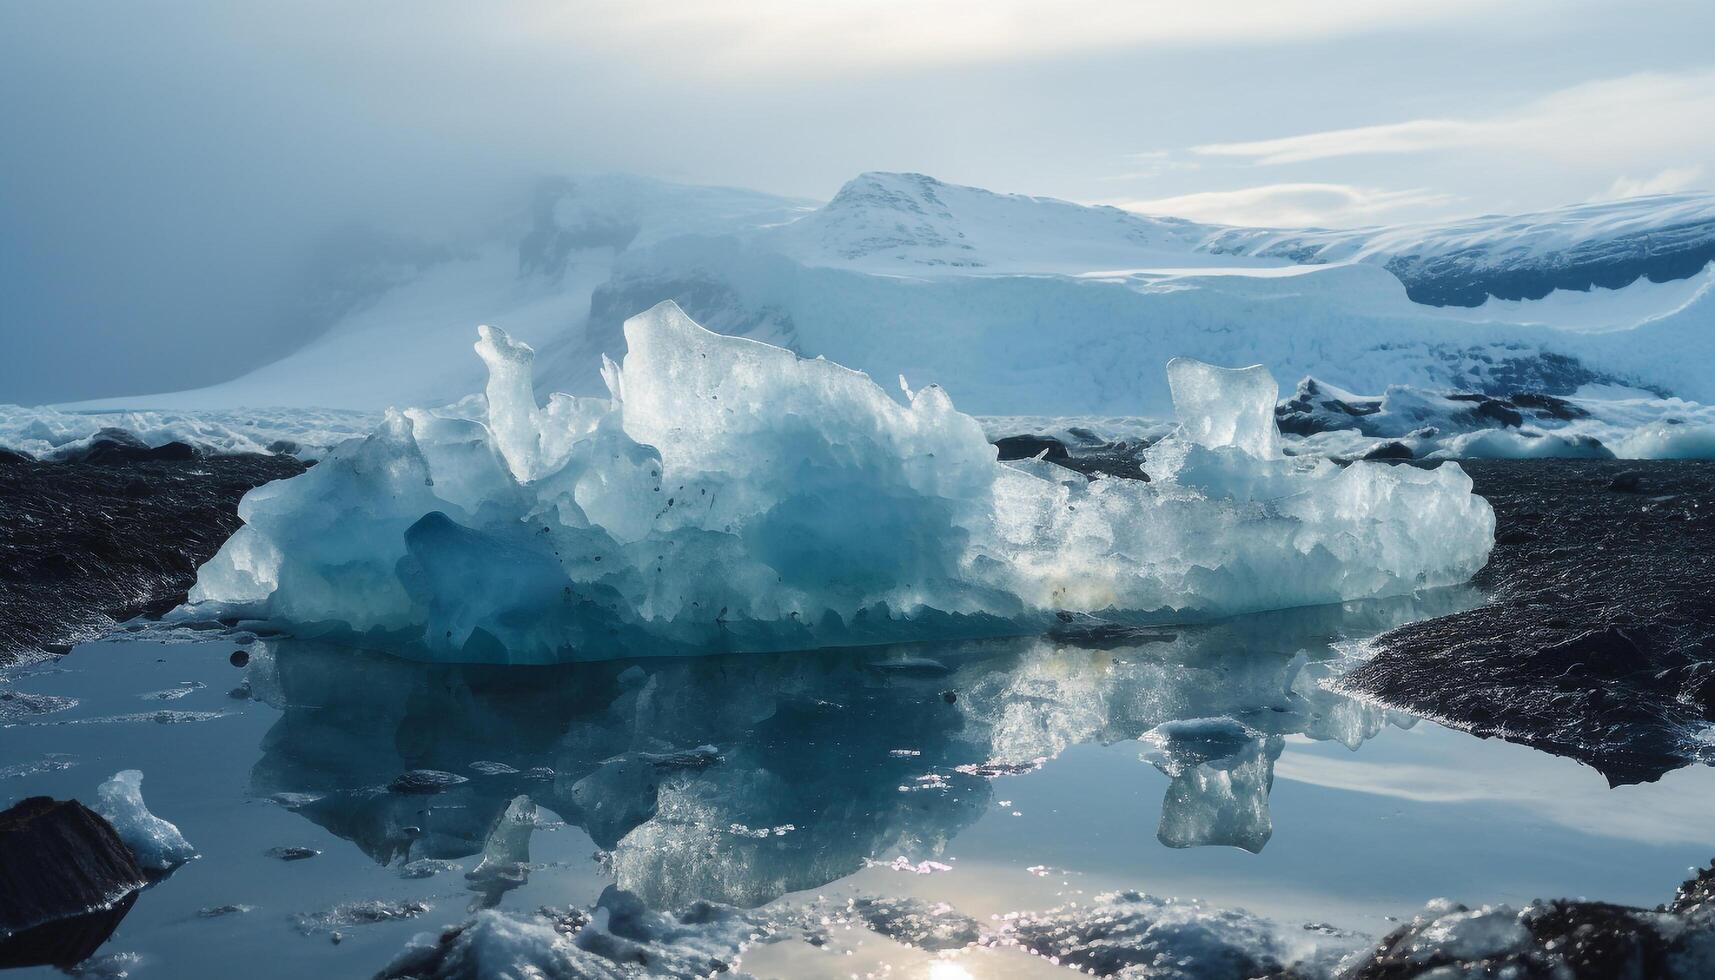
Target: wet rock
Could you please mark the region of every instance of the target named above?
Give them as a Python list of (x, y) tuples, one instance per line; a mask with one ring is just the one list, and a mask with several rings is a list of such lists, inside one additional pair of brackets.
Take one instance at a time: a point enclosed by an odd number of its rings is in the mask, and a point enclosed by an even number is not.
[(43, 964), (69, 966), (87, 958), (108, 938), (128, 911), (146, 880), (133, 855), (107, 821), (77, 801), (58, 801), (45, 797), (30, 797), (0, 813), (0, 968)]
[(33, 649), (66, 649), (136, 615), (163, 612), (182, 601), (200, 563), (207, 560), (239, 525), (236, 509), (239, 498), (254, 486), (301, 472), (305, 465), (289, 457), (247, 456), (164, 458), (174, 453), (137, 453), (134, 448), (72, 463), (0, 457), (0, 570), (0, 664)]
[[(1492, 602), (1476, 609), (1403, 627), (1377, 638), (1377, 655), (1341, 679), (1340, 687), (1404, 710), (1431, 715), (1475, 734), (1505, 738), (1585, 761), (1616, 783), (1649, 781), (1700, 756), (1687, 736), (1715, 718), (1715, 463), (1704, 461), (1613, 462), (1580, 460), (1470, 461), (1462, 464), (1497, 512), (1496, 549), (1475, 583), (1491, 592)], [(1654, 494), (1590, 492), (1595, 487), (1633, 484), (1633, 478), (1650, 486)]]
[(1110, 442), (1095, 438), (1092, 432), (1089, 442), (1070, 446), (1055, 437), (1031, 434), (1005, 436), (993, 440), (1002, 461), (1041, 459), (1089, 477), (1103, 475), (1148, 481), (1148, 477), (1142, 470), (1141, 463), (1147, 444), (1136, 444), (1124, 441)]
[(1041, 458), (1056, 462), (1069, 459), (1070, 455), (1064, 443), (1051, 437), (1031, 435), (1018, 435), (998, 438), (993, 442), (999, 453), (998, 458), (1002, 461)]
[(1607, 486), (1609, 490), (1622, 493), (1639, 493), (1643, 491), (1644, 476), (1641, 472), (1634, 470), (1628, 470), (1615, 475)]
[(391, 792), (409, 795), (429, 795), (443, 792), (453, 787), (469, 782), (469, 778), (461, 775), (432, 769), (416, 769), (400, 774), (387, 786)]
[(1409, 446), (1397, 441), (1390, 441), (1375, 447), (1363, 455), (1362, 459), (1370, 461), (1411, 460), (1416, 458), (1416, 454)]
[(1655, 910), (1569, 899), (1533, 903), (1518, 911), (1502, 905), (1472, 909), (1441, 900), (1432, 904), (1411, 922), (1387, 936), (1372, 953), (1342, 974), (1342, 980), (1429, 980), (1444, 977), (1509, 977), (1524, 980), (1610, 980), (1627, 977), (1642, 980), (1701, 980), (1715, 974), (1715, 906), (1710, 905), (1715, 870), (1712, 866), (1681, 885), (1673, 900)]
[(264, 852), (265, 856), (279, 860), (288, 862), (304, 860), (318, 856), (321, 852), (313, 848), (298, 846), (275, 846)]
[(249, 653), (244, 650), (240, 649), (232, 652), (228, 659), (232, 666), (241, 668), (248, 665), (250, 658)]

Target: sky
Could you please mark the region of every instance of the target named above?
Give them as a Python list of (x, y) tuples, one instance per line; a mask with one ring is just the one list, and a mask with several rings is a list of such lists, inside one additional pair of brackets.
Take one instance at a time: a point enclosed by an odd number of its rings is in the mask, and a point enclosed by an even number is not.
[(0, 341), (0, 402), (31, 403), (190, 387), (226, 379), (296, 348), (319, 327), (304, 288), (370, 229), (437, 236), (494, 221), (527, 181), (546, 175), (618, 171), (825, 199), (863, 170), (915, 170), (960, 183), (1236, 224), (1353, 226), (1527, 210), (1646, 193), (1715, 189), (1715, 3), (1687, 0), (1617, 4), (1587, 0), (1237, 0), (1196, 4), (1175, 0), (830, 0), (414, 2), (243, 4), (195, 0), (129, 2), (0, 2)]

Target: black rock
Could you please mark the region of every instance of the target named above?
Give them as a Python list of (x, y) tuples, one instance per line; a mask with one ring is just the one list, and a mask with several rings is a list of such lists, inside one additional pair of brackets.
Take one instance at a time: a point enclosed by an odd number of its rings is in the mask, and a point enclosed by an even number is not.
[(1148, 448), (1148, 443), (1106, 442), (1087, 430), (1074, 427), (1066, 431), (1085, 439), (1082, 443), (1072, 446), (1052, 437), (1025, 434), (1001, 437), (993, 441), (1000, 460), (1028, 460), (1041, 456), (1044, 460), (1091, 478), (1099, 475), (1112, 476), (1149, 482), (1141, 466), (1144, 450)]
[(107, 821), (77, 801), (58, 801), (45, 797), (31, 797), (0, 813), (0, 938), (0, 968), (42, 965), (70, 966), (87, 958), (111, 935), (146, 882), (142, 869)]
[(248, 665), (250, 658), (249, 653), (244, 650), (240, 649), (233, 652), (229, 655), (229, 661), (232, 666), (241, 668)]
[(315, 849), (301, 846), (276, 846), (265, 851), (265, 856), (288, 862), (304, 860), (318, 856), (321, 852)]
[(1643, 473), (1633, 470), (1628, 470), (1615, 475), (1608, 485), (1608, 489), (1615, 492), (1628, 493), (1639, 493), (1643, 491)]
[[(1497, 514), (1496, 548), (1474, 583), (1491, 593), (1489, 605), (1400, 628), (1377, 638), (1377, 655), (1341, 679), (1343, 689), (1483, 735), (1505, 738), (1584, 761), (1616, 783), (1649, 781), (1698, 757), (1685, 735), (1715, 720), (1715, 461), (1629, 461), (1626, 465), (1594, 460), (1467, 461), (1461, 463)], [(1647, 482), (1656, 494), (1590, 492), (1592, 487)]]
[(1520, 408), (1531, 409), (1538, 415), (1568, 421), (1585, 418), (1590, 415), (1587, 411), (1562, 398), (1539, 392), (1515, 392), (1507, 399), (1514, 405)]
[(61, 649), (96, 636), (119, 620), (164, 611), (182, 601), (196, 571), (240, 524), (235, 511), (239, 498), (251, 487), (303, 471), (303, 464), (288, 456), (213, 456), (190, 463), (161, 458), (165, 454), (132, 448), (102, 461), (68, 462), (0, 459), (0, 581), (0, 664), (31, 649)]
[(1362, 459), (1373, 461), (1402, 460), (1411, 460), (1416, 458), (1415, 454), (1411, 448), (1398, 441), (1390, 441), (1377, 446), (1363, 455)]
[(428, 795), (442, 792), (455, 786), (469, 782), (468, 777), (443, 771), (428, 769), (415, 769), (401, 774), (389, 784), (388, 789), (396, 793), (411, 795)]
[(127, 431), (114, 428), (103, 428), (86, 445), (60, 452), (54, 457), (60, 462), (106, 465), (153, 461), (180, 462), (197, 459), (200, 454), (191, 446), (182, 442), (171, 442), (155, 447), (149, 446)]
[(1040, 454), (1045, 459), (1057, 461), (1068, 459), (1070, 455), (1064, 443), (1051, 437), (1028, 435), (1018, 435), (998, 438), (993, 443), (999, 451), (999, 460), (1021, 460), (1037, 458)]
[[(1349, 980), (1426, 980), (1431, 977), (1514, 977), (1524, 980), (1610, 980), (1617, 978), (1703, 980), (1707, 951), (1715, 946), (1715, 918), (1710, 905), (1715, 869), (1705, 869), (1683, 884), (1670, 902), (1652, 910), (1592, 901), (1564, 899), (1534, 902), (1517, 913), (1501, 910), (1474, 913), (1463, 906), (1453, 906), (1436, 915), (1423, 915), (1387, 936), (1366, 959), (1340, 974)], [(1479, 950), (1447, 937), (1450, 925), (1474, 915), (1491, 917), (1488, 929), (1464, 928), (1469, 935), (1487, 935)]]

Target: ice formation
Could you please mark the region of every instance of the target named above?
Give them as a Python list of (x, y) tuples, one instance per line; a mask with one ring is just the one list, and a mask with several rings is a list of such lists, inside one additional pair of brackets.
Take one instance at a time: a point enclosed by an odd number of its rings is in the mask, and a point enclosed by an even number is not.
[(252, 490), (239, 507), (245, 524), (200, 572), (188, 613), (261, 618), (308, 631), (350, 632), (439, 659), (531, 663), (657, 653), (798, 649), (950, 636), (1036, 632), (1061, 612), (1218, 615), (1387, 595), (1462, 582), (1484, 564), (1492, 542), (1493, 514), (1456, 464), (1429, 470), (1282, 457), (1273, 421), (1274, 382), (1261, 367), (1232, 372), (1180, 360), (1173, 369), (1181, 429), (1148, 451), (1148, 480), (1094, 479), (1039, 461), (1000, 465), (979, 424), (932, 384), (899, 403), (862, 373), (755, 341), (709, 333), (669, 301), (627, 321), (624, 364), (604, 363), (609, 400), (556, 394), (539, 406), (531, 387), (531, 348), (487, 327), (476, 348), (490, 369), (485, 410), (393, 411), (369, 437), (342, 445), (306, 474)]
[(123, 770), (98, 787), (95, 810), (113, 825), (120, 838), (132, 851), (141, 867), (155, 874), (167, 872), (194, 858), (197, 852), (174, 824), (151, 813), (145, 805), (140, 790), (143, 774), (140, 770)]

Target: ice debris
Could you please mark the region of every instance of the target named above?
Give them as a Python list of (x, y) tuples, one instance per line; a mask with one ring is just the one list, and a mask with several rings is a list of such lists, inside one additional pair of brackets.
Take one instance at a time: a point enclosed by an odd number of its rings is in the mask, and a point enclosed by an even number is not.
[(123, 770), (98, 787), (95, 810), (113, 825), (121, 840), (131, 849), (139, 865), (147, 871), (158, 874), (170, 871), (195, 857), (197, 852), (174, 824), (151, 813), (144, 803), (140, 790), (143, 774), (140, 770)]
[(1046, 630), (1057, 612), (1218, 615), (1397, 594), (1466, 581), (1488, 559), (1494, 515), (1455, 463), (1429, 470), (1282, 457), (1273, 419), (1275, 384), (1262, 367), (1230, 371), (1179, 359), (1171, 369), (1181, 428), (1148, 450), (1145, 480), (1088, 479), (1041, 459), (1000, 464), (978, 421), (955, 410), (945, 390), (929, 384), (902, 404), (860, 372), (747, 339), (712, 334), (669, 301), (625, 322), (625, 361), (603, 364), (611, 399), (553, 395), (540, 407), (531, 388), (531, 348), (487, 327), (476, 347), (490, 369), (485, 409), (471, 399), (448, 411), (394, 410), (370, 437), (345, 443), (305, 474), (251, 490), (239, 507), (245, 524), (203, 568), (189, 598), (198, 615), (236, 615), (320, 633), (353, 634), (431, 658), (483, 662), (547, 662), (659, 653), (778, 650)]

